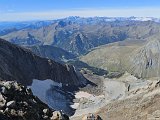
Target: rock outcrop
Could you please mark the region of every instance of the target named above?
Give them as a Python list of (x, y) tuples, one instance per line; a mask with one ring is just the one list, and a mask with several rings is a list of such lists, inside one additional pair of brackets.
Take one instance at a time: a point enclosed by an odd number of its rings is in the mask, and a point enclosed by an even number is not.
[(31, 90), (21, 85), (16, 82), (10, 81), (0, 81), (0, 119), (3, 120), (69, 120), (69, 117), (61, 112), (62, 111), (55, 111), (50, 108), (45, 104), (39, 100), (36, 96), (33, 95)]
[(133, 52), (130, 54), (129, 59), (128, 71), (138, 77), (143, 78), (160, 77), (160, 39), (155, 37), (156, 36), (152, 36), (146, 44), (138, 49), (137, 49)]

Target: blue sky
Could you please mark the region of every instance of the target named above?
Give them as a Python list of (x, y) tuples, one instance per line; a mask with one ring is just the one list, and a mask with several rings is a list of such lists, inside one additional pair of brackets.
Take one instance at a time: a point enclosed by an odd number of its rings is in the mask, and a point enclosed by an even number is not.
[(96, 16), (123, 17), (136, 16), (141, 17), (139, 16), (146, 17), (160, 17), (160, 0), (0, 0), (0, 21), (14, 21), (44, 19), (53, 19), (65, 17), (70, 16), (82, 16), (87, 17), (92, 16)]

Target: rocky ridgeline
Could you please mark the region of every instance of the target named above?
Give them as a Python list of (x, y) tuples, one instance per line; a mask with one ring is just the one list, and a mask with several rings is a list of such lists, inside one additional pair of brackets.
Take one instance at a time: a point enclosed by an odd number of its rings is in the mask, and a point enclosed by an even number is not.
[(16, 82), (10, 81), (0, 81), (0, 120), (69, 120), (69, 117), (61, 112), (62, 111), (55, 111), (49, 108), (47, 105), (40, 101), (37, 97), (33, 95), (31, 90), (28, 88), (27, 88)]
[(43, 80), (48, 79), (54, 80), (54, 81), (59, 83), (63, 83), (64, 86), (78, 86), (83, 85), (85, 81), (79, 80), (79, 79), (73, 66), (69, 65), (63, 65), (58, 63), (53, 60), (47, 59), (48, 58), (43, 58), (32, 53), (31, 51), (21, 47), (17, 46), (6, 41), (2, 39), (0, 39), (0, 79), (3, 80), (12, 81), (16, 81), (26, 86), (31, 85), (33, 79)]

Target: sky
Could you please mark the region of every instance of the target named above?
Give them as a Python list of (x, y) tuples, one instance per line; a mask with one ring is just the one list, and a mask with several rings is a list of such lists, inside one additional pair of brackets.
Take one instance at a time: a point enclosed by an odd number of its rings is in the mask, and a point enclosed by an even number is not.
[(160, 17), (160, 0), (0, 0), (0, 21), (17, 21), (38, 20), (47, 20), (61, 18), (71, 16), (92, 17), (97, 16), (118, 17), (128, 17), (132, 16), (139, 17)]

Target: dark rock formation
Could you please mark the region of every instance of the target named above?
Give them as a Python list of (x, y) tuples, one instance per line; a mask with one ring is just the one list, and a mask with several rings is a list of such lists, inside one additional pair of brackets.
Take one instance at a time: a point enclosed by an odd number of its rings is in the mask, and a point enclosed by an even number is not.
[[(59, 112), (55, 111), (51, 109), (45, 104), (41, 102), (38, 98), (33, 95), (31, 90), (21, 85), (16, 82), (10, 81), (0, 81), (0, 120), (69, 120), (69, 117), (61, 112)], [(57, 116), (56, 112), (57, 113), (58, 113), (58, 118)], [(56, 118), (58, 119), (55, 119)]]
[(81, 82), (78, 78), (73, 67), (74, 66), (66, 65), (62, 65), (52, 60), (44, 58), (42, 58), (34, 54), (30, 51), (17, 46), (10, 43), (4, 40), (0, 39), (0, 78), (3, 80), (15, 80), (25, 85), (29, 85), (32, 83), (32, 79), (40, 79), (38, 80), (50, 79), (54, 80), (54, 81), (63, 83), (64, 87), (67, 83), (68, 86), (73, 85), (77, 86), (81, 85)]

